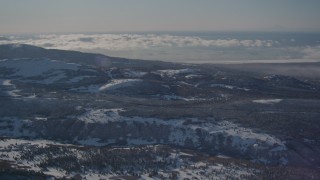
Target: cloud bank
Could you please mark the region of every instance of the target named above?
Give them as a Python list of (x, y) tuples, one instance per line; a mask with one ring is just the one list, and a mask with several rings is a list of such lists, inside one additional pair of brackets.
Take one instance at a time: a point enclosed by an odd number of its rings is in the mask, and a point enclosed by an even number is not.
[(106, 55), (113, 56), (136, 59), (173, 61), (180, 62), (201, 62), (238, 61), (269, 60), (299, 60), (297, 61), (313, 60), (320, 61), (320, 46), (310, 46), (304, 45), (300, 46), (290, 46), (296, 42), (294, 38), (288, 39), (292, 44), (285, 44), (278, 38), (274, 38), (273, 40), (249, 39), (223, 38), (217, 39), (207, 39), (196, 36), (186, 36), (150, 34), (43, 34), (45, 35), (23, 36), (0, 36), (0, 44), (28, 44), (42, 47), (50, 49), (77, 50), (85, 52), (101, 53)]
[(316, 46), (318, 47), (307, 47), (302, 50), (302, 51), (304, 54), (304, 58), (307, 59), (319, 59), (320, 61), (320, 46)]
[(0, 44), (13, 43), (21, 43), (34, 45), (49, 48), (63, 49), (67, 50), (88, 49), (122, 50), (139, 49), (157, 48), (176, 47), (220, 47), (224, 48), (233, 47), (271, 47), (275, 43), (271, 40), (249, 40), (227, 39), (223, 39), (209, 40), (194, 36), (183, 36), (161, 35), (150, 34), (146, 35), (130, 34), (95, 34), (91, 35), (87, 34), (74, 34), (60, 35), (53, 34), (49, 35), (39, 35), (34, 38), (26, 39), (17, 39), (13, 38), (0, 40)]

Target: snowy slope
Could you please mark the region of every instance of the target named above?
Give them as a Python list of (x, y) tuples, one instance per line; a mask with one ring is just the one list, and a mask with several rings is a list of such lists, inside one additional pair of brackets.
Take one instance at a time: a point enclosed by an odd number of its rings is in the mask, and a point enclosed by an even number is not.
[[(128, 128), (137, 124), (151, 124), (157, 127), (165, 127), (170, 129), (170, 133), (168, 135), (168, 143), (181, 146), (187, 145), (187, 142), (192, 142), (193, 146), (198, 147), (204, 146), (203, 141), (208, 145), (215, 147), (215, 148), (224, 146), (245, 154), (252, 150), (261, 151), (285, 152), (287, 148), (283, 142), (275, 137), (264, 133), (255, 132), (250, 129), (242, 127), (231, 122), (227, 121), (216, 122), (215, 120), (203, 120), (194, 118), (165, 120), (154, 118), (130, 117), (119, 115), (126, 110), (120, 109), (96, 109), (94, 110), (87, 110), (87, 112), (76, 118), (89, 124), (96, 123), (106, 124), (113, 123), (117, 123), (121, 124), (126, 123)], [(139, 137), (144, 139), (133, 139), (131, 138), (127, 139), (128, 144), (150, 144), (157, 143), (151, 140), (145, 142), (146, 137)], [(215, 139), (219, 137), (223, 137), (223, 144), (218, 144)], [(200, 130), (203, 133), (208, 134), (204, 137), (200, 137), (198, 133)], [(91, 137), (94, 138), (103, 138), (101, 137)], [(166, 140), (166, 137), (162, 138)]]
[(170, 69), (162, 70), (158, 70), (156, 73), (160, 74), (163, 77), (167, 76), (168, 77), (172, 77), (177, 75), (186, 74), (190, 74), (196, 72), (197, 72), (197, 71), (193, 69), (188, 68), (186, 69), (180, 69), (176, 70)]
[(99, 88), (100, 91), (113, 90), (115, 90), (121, 88), (132, 86), (138, 82), (139, 82), (143, 81), (140, 79), (115, 79), (111, 81), (111, 82), (104, 85)]
[(29, 77), (38, 76), (50, 71), (51, 70), (58, 70), (56, 69), (63, 70), (76, 70), (78, 69), (80, 65), (72, 63), (67, 63), (60, 61), (53, 60), (47, 59), (16, 59), (12, 60), (1, 60), (0, 63), (0, 67), (8, 68), (10, 69), (14, 69), (15, 73), (10, 76), (16, 76)]

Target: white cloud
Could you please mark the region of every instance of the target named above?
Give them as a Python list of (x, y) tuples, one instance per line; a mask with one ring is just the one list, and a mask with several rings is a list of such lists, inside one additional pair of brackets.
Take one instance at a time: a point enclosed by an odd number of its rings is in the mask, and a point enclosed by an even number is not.
[(34, 38), (28, 39), (12, 39), (9, 41), (4, 40), (0, 40), (0, 44), (11, 43), (21, 43), (28, 44), (50, 48), (73, 50), (86, 49), (119, 50), (142, 49), (157, 47), (221, 47), (225, 48), (232, 47), (271, 47), (275, 43), (271, 40), (249, 40), (227, 39), (221, 39), (209, 40), (194, 36), (183, 36), (161, 35), (150, 34), (146, 35), (130, 34), (72, 34), (60, 35), (53, 34), (49, 35), (41, 35)]
[(320, 46), (316, 46), (318, 47), (308, 47), (302, 50), (302, 51), (304, 54), (304, 58), (307, 59), (320, 59)]

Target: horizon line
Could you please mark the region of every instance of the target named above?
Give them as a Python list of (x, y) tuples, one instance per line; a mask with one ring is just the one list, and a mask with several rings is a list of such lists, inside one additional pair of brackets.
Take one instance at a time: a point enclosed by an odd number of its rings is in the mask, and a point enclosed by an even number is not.
[(120, 30), (122, 31), (77, 31), (51, 32), (0, 32), (0, 35), (29, 35), (50, 34), (123, 34), (144, 33), (193, 33), (295, 33), (300, 34), (298, 33), (305, 34), (320, 34), (320, 30), (318, 31), (288, 31), (280, 30), (282, 31), (272, 30), (267, 30), (263, 31), (257, 30), (142, 30), (124, 31)]

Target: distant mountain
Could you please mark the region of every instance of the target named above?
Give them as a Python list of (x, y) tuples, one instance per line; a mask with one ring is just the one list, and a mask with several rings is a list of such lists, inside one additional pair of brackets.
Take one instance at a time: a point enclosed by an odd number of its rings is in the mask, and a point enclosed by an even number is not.
[(73, 62), (75, 61), (81, 63), (88, 64), (92, 64), (95, 62), (89, 61), (95, 59), (93, 58), (97, 56), (97, 54), (84, 53), (75, 51), (70, 51), (51, 49), (45, 49), (43, 48), (30, 45), (22, 44), (9, 44), (5, 45), (0, 45), (0, 59), (24, 58), (42, 58), (57, 59), (69, 62)]

